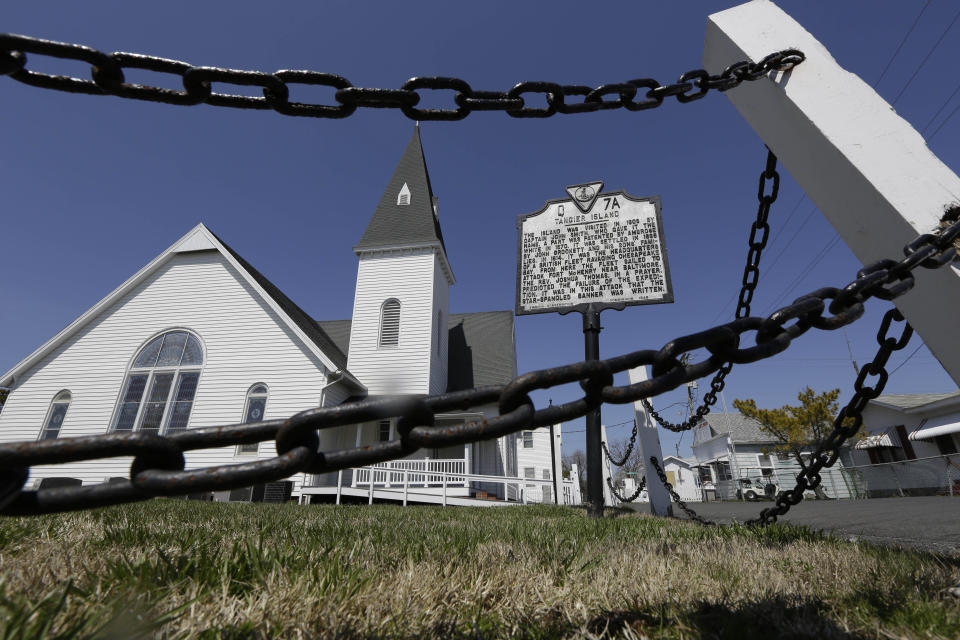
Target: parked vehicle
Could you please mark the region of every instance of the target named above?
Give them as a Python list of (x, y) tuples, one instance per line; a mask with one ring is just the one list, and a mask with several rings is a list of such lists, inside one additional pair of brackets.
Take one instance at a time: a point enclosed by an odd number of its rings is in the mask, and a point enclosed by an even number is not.
[(761, 476), (750, 478), (740, 478), (739, 481), (740, 486), (737, 491), (737, 497), (748, 500), (755, 500), (764, 499), (773, 500), (781, 490), (780, 486), (771, 478)]

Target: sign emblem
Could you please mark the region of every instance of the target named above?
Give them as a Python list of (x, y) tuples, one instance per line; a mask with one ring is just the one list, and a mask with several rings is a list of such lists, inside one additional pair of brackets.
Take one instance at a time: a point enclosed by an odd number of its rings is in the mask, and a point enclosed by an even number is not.
[(578, 208), (584, 213), (589, 212), (596, 200), (597, 196), (604, 186), (602, 181), (570, 186), (566, 187), (566, 191), (570, 196)]

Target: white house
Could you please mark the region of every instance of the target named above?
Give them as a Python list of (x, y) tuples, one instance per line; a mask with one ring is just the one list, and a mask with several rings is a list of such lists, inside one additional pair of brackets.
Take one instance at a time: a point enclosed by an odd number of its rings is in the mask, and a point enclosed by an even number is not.
[[(777, 442), (774, 437), (760, 429), (759, 423), (737, 412), (725, 413), (710, 412), (694, 430), (693, 457), (705, 498), (735, 499), (740, 498), (750, 499), (773, 498), (779, 491), (793, 488), (800, 466), (791, 456), (771, 451)], [(857, 477), (844, 470), (850, 463), (849, 447), (843, 447), (837, 464), (822, 473), (822, 490), (828, 498), (846, 498), (858, 495)]]
[[(0, 377), (10, 393), (0, 417), (0, 440), (6, 442), (136, 431), (166, 434), (191, 428), (287, 417), (306, 408), (335, 405), (362, 397), (405, 394), (422, 395), (505, 383), (517, 374), (512, 311), (450, 313), (449, 289), (455, 282), (417, 129), (412, 137), (362, 237), (354, 248), (358, 262), (353, 314), (350, 320), (315, 321), (205, 225), (198, 225), (54, 337)], [(338, 495), (407, 483), (430, 493), (442, 484), (451, 496), (507, 498), (509, 484), (496, 479), (520, 475), (516, 436), (436, 450), (420, 450), (408, 459), (364, 470), (315, 476), (296, 475), (280, 487), (279, 497)], [(32, 485), (46, 478), (69, 477), (87, 484), (128, 476), (130, 457), (32, 468)], [(187, 452), (186, 468), (237, 463), (276, 455), (273, 442)], [(383, 421), (320, 432), (323, 449), (349, 447), (394, 438), (395, 422)], [(522, 468), (535, 467), (538, 494), (550, 462), (550, 439), (535, 431), (532, 451), (523, 443)], [(495, 405), (438, 417), (437, 424), (450, 424), (496, 415)], [(219, 495), (219, 499), (259, 499), (266, 489), (260, 487)]]
[(862, 478), (867, 495), (874, 497), (905, 495), (960, 494), (960, 390), (951, 393), (935, 394), (885, 395), (870, 401), (863, 412), (864, 423), (869, 435), (855, 444), (853, 454), (854, 469)]

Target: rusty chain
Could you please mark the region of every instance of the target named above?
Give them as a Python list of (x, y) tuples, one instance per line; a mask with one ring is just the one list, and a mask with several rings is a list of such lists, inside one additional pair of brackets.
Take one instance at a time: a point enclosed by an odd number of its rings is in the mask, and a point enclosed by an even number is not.
[(716, 526), (715, 522), (706, 519), (698, 514), (684, 502), (669, 481), (664, 470), (655, 456), (651, 456), (650, 460), (654, 467), (659, 478), (669, 493), (673, 502), (685, 512), (690, 519), (706, 526)]
[[(487, 387), (424, 397), (384, 397), (303, 411), (288, 419), (192, 429), (165, 436), (129, 433), (0, 444), (0, 515), (27, 515), (81, 509), (205, 491), (224, 490), (283, 479), (299, 472), (319, 474), (401, 458), (420, 448), (438, 448), (499, 437), (513, 432), (555, 424), (582, 416), (602, 403), (623, 404), (655, 396), (715, 372), (726, 362), (744, 364), (775, 356), (810, 329), (834, 330), (858, 320), (864, 314), (864, 302), (871, 298), (893, 300), (913, 288), (916, 268), (934, 269), (949, 263), (957, 256), (952, 244), (960, 236), (960, 220), (936, 234), (923, 234), (905, 246), (903, 260), (884, 259), (861, 269), (854, 280), (842, 288), (827, 287), (808, 293), (765, 318), (746, 317), (670, 341), (659, 350), (639, 350), (603, 360), (585, 361), (523, 374), (502, 387)], [(30, 466), (73, 462), (117, 456), (133, 456), (129, 481), (32, 491), (23, 489)], [(319, 430), (395, 417), (400, 438), (349, 449), (321, 451)], [(276, 458), (184, 470), (184, 451), (255, 443), (275, 439)], [(584, 397), (562, 404), (536, 409), (528, 392), (579, 381)], [(497, 402), (499, 416), (448, 426), (434, 426), (434, 415)], [(836, 456), (837, 437), (820, 446), (803, 482), (816, 487), (818, 469)], [(653, 366), (650, 380), (615, 387), (613, 374), (642, 365)], [(855, 418), (874, 392), (858, 378), (859, 393), (841, 414)], [(705, 347), (710, 355), (692, 364), (681, 363), (679, 356)], [(886, 372), (870, 364), (860, 376), (879, 375), (885, 382)], [(753, 346), (741, 346), (741, 338), (753, 332)], [(798, 496), (788, 493), (787, 503)]]
[[(854, 383), (854, 393), (850, 400), (838, 413), (834, 420), (832, 432), (818, 444), (808, 464), (798, 475), (795, 488), (778, 493), (775, 506), (763, 509), (757, 519), (751, 520), (747, 524), (767, 525), (776, 522), (778, 517), (787, 513), (792, 506), (802, 501), (804, 491), (818, 487), (822, 480), (820, 473), (823, 469), (831, 467), (839, 457), (840, 449), (846, 440), (856, 434), (863, 422), (862, 413), (868, 402), (881, 394), (888, 379), (886, 364), (891, 354), (906, 347), (913, 333), (911, 325), (906, 322), (899, 339), (887, 336), (893, 322), (901, 322), (905, 319), (898, 309), (892, 307), (884, 316), (877, 334), (878, 349), (873, 361), (861, 369)], [(878, 376), (874, 386), (865, 386), (867, 376)]]
[(634, 420), (632, 431), (626, 451), (621, 460), (617, 461), (612, 456), (605, 441), (601, 440), (601, 448), (605, 455), (612, 465), (619, 467), (624, 465), (628, 460), (633, 450), (638, 433), (638, 426), (636, 420)]
[(621, 503), (629, 503), (638, 498), (646, 486), (646, 479), (645, 477), (639, 482), (635, 492), (628, 497), (622, 496), (616, 488), (610, 477), (607, 477), (606, 481), (609, 488), (614, 497)]
[[(752, 223), (748, 240), (748, 252), (735, 314), (736, 319), (749, 317), (753, 296), (759, 280), (759, 264), (762, 253), (768, 242), (770, 229), (768, 218), (771, 206), (777, 199), (779, 191), (780, 177), (776, 169), (777, 158), (769, 148), (764, 168), (760, 174), (757, 194), (758, 208), (756, 220)], [(726, 376), (732, 371), (733, 362), (726, 362), (720, 367), (710, 384), (710, 389), (704, 396), (703, 402), (684, 422), (677, 424), (671, 423), (657, 413), (648, 399), (641, 400), (644, 408), (659, 425), (674, 432), (686, 431), (696, 426), (711, 409), (716, 402), (718, 394), (724, 389)], [(767, 191), (767, 182), (771, 183), (769, 193)]]
[[(185, 106), (200, 104), (244, 109), (273, 110), (284, 115), (329, 118), (347, 118), (359, 108), (394, 108), (413, 120), (461, 120), (474, 111), (503, 111), (516, 118), (544, 118), (558, 113), (571, 114), (623, 108), (633, 112), (659, 107), (667, 97), (674, 97), (682, 104), (703, 98), (710, 90), (727, 91), (746, 81), (754, 81), (773, 71), (786, 71), (803, 62), (805, 54), (792, 48), (770, 54), (756, 63), (749, 61), (736, 62), (715, 76), (700, 68), (682, 74), (676, 83), (663, 85), (653, 78), (640, 78), (594, 87), (532, 81), (522, 82), (503, 92), (474, 90), (464, 79), (446, 77), (413, 77), (397, 89), (357, 87), (341, 75), (307, 70), (281, 70), (273, 73), (192, 65), (182, 61), (126, 52), (105, 53), (89, 47), (13, 34), (0, 34), (0, 74), (31, 86), (90, 95), (106, 95)], [(27, 53), (79, 61), (92, 65), (90, 79), (37, 72), (27, 68)], [(123, 70), (134, 69), (181, 76), (183, 90), (127, 82)], [(291, 85), (323, 86), (335, 90), (333, 105), (290, 101)], [(420, 90), (451, 91), (455, 109), (416, 108), (422, 98)], [(213, 82), (262, 88), (263, 97), (231, 93), (214, 93)], [(534, 93), (544, 96), (547, 107), (528, 106), (525, 97)], [(570, 97), (580, 98), (568, 103)]]

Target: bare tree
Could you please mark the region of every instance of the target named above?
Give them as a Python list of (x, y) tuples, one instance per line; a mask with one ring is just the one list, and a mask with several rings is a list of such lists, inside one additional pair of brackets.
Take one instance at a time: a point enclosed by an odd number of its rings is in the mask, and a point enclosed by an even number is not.
[(617, 466), (611, 465), (613, 473), (613, 481), (619, 481), (628, 474), (633, 476), (638, 480), (645, 472), (645, 467), (640, 449), (639, 444), (634, 444), (633, 448), (629, 448), (629, 441), (626, 437), (621, 439), (608, 442), (608, 449), (613, 460), (618, 462), (626, 458), (624, 464)]

